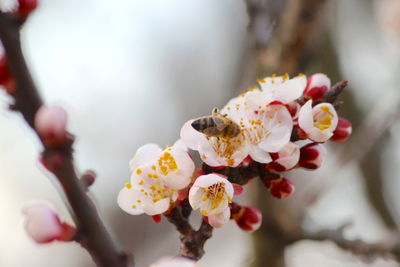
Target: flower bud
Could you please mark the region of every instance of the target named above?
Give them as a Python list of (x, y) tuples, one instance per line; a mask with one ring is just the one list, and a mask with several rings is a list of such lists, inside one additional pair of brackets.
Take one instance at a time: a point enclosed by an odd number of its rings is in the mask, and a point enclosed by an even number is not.
[(10, 77), (10, 73), (9, 70), (6, 56), (4, 52), (0, 55), (0, 84), (3, 85), (8, 81)]
[(236, 221), (237, 225), (243, 230), (248, 231), (253, 231), (258, 230), (261, 225), (262, 219), (262, 215), (260, 210), (256, 208), (248, 206), (240, 206), (236, 204), (235, 212), (234, 214), (234, 210), (231, 210), (232, 214), (232, 218)]
[(70, 241), (74, 238), (76, 231), (74, 227), (66, 223), (61, 222), (59, 216), (49, 204), (45, 203), (38, 203), (27, 206), (22, 210), (26, 218), (25, 223), (25, 229), (27, 233), (35, 242), (40, 243), (48, 243), (56, 240), (61, 241)]
[(352, 126), (351, 122), (344, 118), (339, 118), (338, 124), (334, 132), (333, 131), (333, 136), (329, 139), (336, 142), (345, 142), (350, 136), (352, 132)]
[(265, 182), (265, 184), (267, 187), (271, 195), (279, 199), (283, 199), (289, 197), (294, 191), (295, 190), (294, 186), (291, 181), (284, 177), (281, 177), (277, 179), (270, 179)]
[(315, 143), (310, 143), (310, 144), (303, 146), (300, 150), (300, 155), (299, 166), (308, 169), (315, 169), (319, 168), (322, 164), (326, 155), (326, 149), (321, 144)]
[(158, 214), (156, 215), (151, 216), (154, 222), (157, 223), (161, 223), (162, 218), (161, 215)]
[(314, 101), (319, 101), (323, 99), (326, 91), (330, 90), (331, 84), (330, 80), (325, 74), (319, 73), (309, 76), (307, 86), (304, 92), (304, 97), (307, 99), (311, 99)]
[(282, 172), (287, 171), (295, 167), (297, 164), (299, 160), (300, 154), (300, 148), (295, 144), (291, 142), (288, 142), (279, 152), (275, 153), (270, 153), (273, 160), (273, 162), (271, 162), (265, 165), (268, 170), (278, 172)]
[(46, 145), (54, 147), (58, 146), (62, 146), (67, 140), (67, 133), (66, 129), (67, 121), (67, 114), (65, 110), (60, 107), (56, 106), (43, 106), (36, 112), (34, 124), (37, 131), (40, 136)]
[(24, 18), (26, 17), (33, 11), (37, 8), (38, 4), (38, 0), (18, 0), (18, 7), (17, 12), (19, 16)]

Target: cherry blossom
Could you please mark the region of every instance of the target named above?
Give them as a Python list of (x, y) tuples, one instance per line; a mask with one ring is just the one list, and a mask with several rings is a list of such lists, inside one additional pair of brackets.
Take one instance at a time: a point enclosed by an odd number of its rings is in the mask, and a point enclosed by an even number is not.
[(158, 146), (153, 143), (140, 147), (129, 164), (132, 170), (131, 182), (126, 184), (124, 188), (120, 191), (118, 198), (118, 203), (121, 208), (128, 213), (134, 215), (145, 213), (152, 216), (153, 215), (161, 214), (167, 211), (172, 203), (178, 199), (178, 190), (186, 188), (191, 182), (195, 166), (189, 154), (180, 146), (176, 146), (169, 147), (163, 150)]
[(335, 129), (336, 129), (338, 122), (338, 116), (334, 107), (329, 103), (322, 103), (312, 107), (312, 100), (310, 100), (300, 108), (298, 123), (300, 128), (306, 133), (308, 138), (316, 142), (324, 142), (331, 138)]
[(316, 143), (311, 143), (304, 146), (300, 149), (300, 155), (299, 166), (308, 169), (315, 169), (319, 168), (322, 164), (325, 158), (326, 154), (327, 153), (325, 148), (322, 144)]
[(190, 204), (194, 210), (199, 209), (203, 216), (208, 216), (208, 222), (214, 227), (220, 227), (229, 221), (230, 215), (229, 203), (231, 202), (234, 194), (234, 189), (231, 183), (222, 175), (214, 174), (205, 175), (199, 176), (194, 183), (189, 192), (189, 200)]
[(248, 206), (241, 206), (237, 205), (235, 206), (240, 206), (236, 209), (236, 213), (232, 213), (232, 217), (236, 222), (239, 227), (244, 230), (250, 232), (258, 230), (261, 225), (262, 221), (262, 215), (260, 210), (256, 208)]
[(352, 126), (351, 122), (344, 118), (339, 118), (338, 124), (334, 132), (333, 131), (333, 135), (330, 140), (332, 141), (339, 142), (345, 142), (350, 136), (352, 132)]

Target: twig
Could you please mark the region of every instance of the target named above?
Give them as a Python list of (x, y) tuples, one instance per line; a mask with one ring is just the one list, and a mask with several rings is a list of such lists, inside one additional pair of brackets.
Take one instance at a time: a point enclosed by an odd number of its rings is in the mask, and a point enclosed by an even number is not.
[(176, 207), (171, 210), (169, 214), (164, 214), (170, 222), (175, 225), (176, 228), (180, 234), (180, 242), (181, 240), (180, 249), (180, 255), (191, 259), (198, 260), (204, 255), (204, 245), (207, 240), (212, 236), (213, 227), (208, 224), (205, 220), (203, 220), (199, 229), (200, 230), (195, 231), (190, 224), (187, 217), (182, 213), (182, 207)]
[(355, 240), (348, 240), (342, 235), (345, 226), (335, 230), (324, 230), (314, 233), (309, 233), (303, 232), (298, 236), (293, 238), (291, 242), (295, 242), (306, 239), (317, 241), (323, 241), (328, 240), (333, 242), (341, 248), (351, 252), (355, 255), (359, 256), (363, 259), (367, 261), (372, 261), (379, 257), (386, 258), (390, 258), (400, 262), (400, 242), (388, 242), (368, 243), (363, 241), (359, 239)]
[[(70, 141), (62, 147), (56, 149), (48, 147), (42, 142), (44, 148), (43, 155), (44, 160), (48, 160), (55, 155), (63, 160), (57, 164), (53, 164), (50, 169), (61, 184), (70, 206), (73, 212), (73, 216), (80, 238), (79, 240), (81, 245), (86, 248), (98, 266), (112, 267), (123, 267), (128, 266), (129, 258), (112, 239), (100, 217), (94, 204), (86, 193), (87, 189), (85, 185), (80, 181), (74, 167), (72, 149), (73, 139), (71, 134)], [(25, 61), (21, 48), (20, 37), (20, 30), (21, 22), (11, 14), (0, 11), (0, 37), (6, 52), (10, 68), (16, 83), (16, 88), (14, 98), (15, 102), (13, 109), (20, 112), (30, 127), (34, 130), (34, 117), (37, 111), (43, 103), (37, 90)]]

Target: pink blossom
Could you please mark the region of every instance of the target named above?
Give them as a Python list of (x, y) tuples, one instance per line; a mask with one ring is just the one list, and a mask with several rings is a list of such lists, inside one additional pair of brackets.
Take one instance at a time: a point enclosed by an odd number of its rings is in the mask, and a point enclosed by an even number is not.
[(67, 139), (67, 129), (66, 131), (67, 123), (67, 114), (64, 109), (58, 106), (41, 106), (35, 116), (35, 120), (34, 122), (35, 128), (40, 136), (47, 145), (52, 146), (60, 146), (64, 144)]
[(71, 241), (74, 236), (76, 231), (75, 228), (66, 223), (61, 222), (60, 218), (51, 205), (47, 203), (37, 203), (26, 206), (23, 210), (23, 212), (26, 218), (25, 223), (25, 229), (28, 234), (32, 239), (38, 243), (47, 243), (51, 242), (55, 240), (62, 241)]

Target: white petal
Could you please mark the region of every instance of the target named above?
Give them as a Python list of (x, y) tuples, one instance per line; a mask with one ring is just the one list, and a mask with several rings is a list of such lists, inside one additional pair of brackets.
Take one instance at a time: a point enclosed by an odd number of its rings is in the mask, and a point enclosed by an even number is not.
[(224, 225), (230, 220), (230, 209), (228, 208), (226, 208), (223, 212), (213, 215), (208, 216), (208, 221), (210, 225), (216, 228), (222, 227)]
[(170, 199), (168, 198), (163, 198), (165, 199), (161, 199), (154, 203), (152, 202), (144, 202), (143, 205), (143, 209), (145, 213), (151, 216), (164, 213), (165, 212), (169, 209), (170, 205)]
[(146, 144), (138, 149), (135, 155), (131, 161), (130, 162), (130, 167), (132, 171), (141, 166), (141, 165), (145, 165), (150, 163), (156, 161), (158, 157), (162, 151), (160, 147), (156, 144)]
[[(136, 201), (139, 200), (143, 201), (142, 198), (142, 194), (138, 191), (133, 189), (123, 188), (119, 193), (117, 200), (117, 202), (120, 208), (126, 212), (132, 215), (138, 215), (143, 213), (144, 212), (142, 206)], [(137, 206), (135, 207), (137, 208), (133, 208), (133, 205)]]
[(188, 148), (182, 140), (183, 139), (178, 139), (173, 145), (173, 147), (181, 149), (187, 152), (188, 152)]
[(164, 182), (172, 189), (182, 189), (188, 186), (191, 182), (191, 178), (195, 169), (195, 166), (193, 161), (189, 155), (186, 151), (172, 146), (170, 151), (171, 155), (175, 160), (179, 170), (175, 172), (171, 172), (167, 175), (163, 177)]
[(195, 130), (191, 125), (194, 120), (190, 120), (185, 123), (181, 129), (180, 135), (181, 139), (186, 146), (193, 150), (198, 150), (199, 143), (203, 140), (206, 139), (205, 135)]
[(283, 83), (281, 89), (277, 91), (276, 95), (274, 96), (274, 100), (280, 101), (285, 104), (295, 100), (301, 97), (305, 88), (306, 88), (307, 83), (307, 79), (305, 75), (301, 75), (303, 76), (298, 76)]
[(249, 154), (254, 161), (261, 163), (268, 163), (272, 161), (270, 154), (265, 150), (261, 149), (260, 147), (256, 146), (252, 145), (254, 146), (250, 146)]
[(156, 262), (150, 265), (149, 267), (196, 267), (196, 262), (187, 258), (181, 257), (164, 257), (162, 258)]
[(271, 134), (265, 139), (261, 142), (259, 143), (259, 147), (264, 150), (268, 152), (277, 152), (283, 148), (290, 140), (291, 132), (292, 132), (290, 128), (283, 126), (281, 127), (277, 127), (271, 131)]
[(204, 192), (201, 187), (196, 186), (192, 186), (189, 191), (189, 197), (188, 195), (189, 202), (191, 206), (194, 210), (199, 208), (201, 204), (202, 199)]
[(216, 174), (208, 174), (206, 175), (202, 175), (197, 178), (193, 185), (193, 187), (195, 186), (203, 188), (208, 188), (208, 187), (221, 182), (228, 183), (230, 182), (226, 179)]
[(314, 127), (313, 124), (312, 104), (312, 100), (310, 100), (304, 104), (301, 108), (299, 112), (298, 122), (301, 129), (307, 133), (311, 132)]

